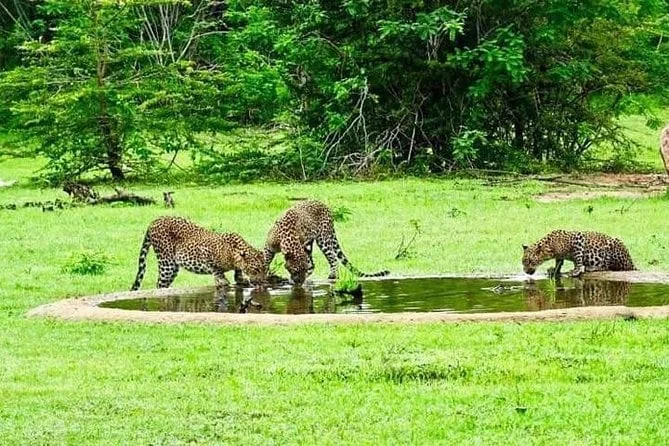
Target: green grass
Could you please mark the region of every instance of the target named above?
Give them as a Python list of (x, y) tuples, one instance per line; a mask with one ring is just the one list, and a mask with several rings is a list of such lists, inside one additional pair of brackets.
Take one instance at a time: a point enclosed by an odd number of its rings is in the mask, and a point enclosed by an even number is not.
[[(604, 199), (536, 204), (532, 196), (545, 191), (546, 184), (529, 182), (511, 187), (489, 187), (480, 181), (407, 179), (384, 182), (200, 187), (175, 187), (176, 210), (167, 211), (158, 206), (81, 208), (44, 213), (37, 209), (0, 210), (0, 435), (3, 444), (366, 444), (375, 443), (658, 444), (666, 439), (666, 402), (669, 396), (669, 321), (596, 321), (572, 323), (383, 325), (274, 327), (225, 327), (209, 325), (151, 325), (120, 323), (72, 323), (24, 318), (27, 309), (59, 298), (128, 289), (134, 278), (142, 235), (151, 219), (164, 214), (183, 215), (214, 229), (241, 232), (253, 245), (260, 246), (272, 221), (297, 197), (312, 197), (351, 211), (347, 219), (336, 224), (341, 243), (353, 264), (364, 270), (388, 269), (397, 274), (456, 272), (520, 272), (521, 246), (558, 227), (600, 230), (623, 238), (641, 270), (669, 270), (668, 201), (660, 198), (636, 200)], [(0, 189), (0, 204), (65, 197), (62, 191), (21, 186)], [(62, 270), (82, 252), (98, 252), (109, 258), (101, 275), (71, 274)], [(421, 230), (406, 259), (394, 260), (400, 240), (413, 234), (412, 220), (419, 220)], [(31, 162), (24, 161), (0, 162), (0, 179), (21, 177)], [(174, 286), (212, 285), (210, 277), (181, 273)], [(161, 187), (136, 185), (132, 191), (160, 198)], [(328, 271), (322, 255), (315, 251), (316, 277), (325, 277)], [(151, 258), (143, 287), (155, 286), (155, 261)]]

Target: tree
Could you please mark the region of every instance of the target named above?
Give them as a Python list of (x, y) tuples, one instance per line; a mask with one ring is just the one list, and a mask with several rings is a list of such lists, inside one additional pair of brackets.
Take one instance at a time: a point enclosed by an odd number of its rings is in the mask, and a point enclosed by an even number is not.
[[(21, 64), (3, 73), (0, 78), (0, 101), (11, 110), (11, 126), (27, 141), (38, 143), (38, 151), (49, 159), (48, 168), (55, 180), (104, 169), (116, 180), (124, 179), (126, 171), (149, 164), (160, 152), (173, 152), (196, 145), (198, 132), (229, 127), (236, 120), (251, 119), (243, 110), (253, 107), (262, 111), (262, 106), (246, 98), (236, 98), (239, 88), (226, 71), (227, 64), (218, 62), (225, 46), (222, 36), (225, 31), (220, 2), (208, 0), (185, 1), (181, 0), (46, 0), (38, 9), (38, 18), (32, 22), (32, 31), (20, 46)], [(44, 39), (46, 31), (53, 34)]]

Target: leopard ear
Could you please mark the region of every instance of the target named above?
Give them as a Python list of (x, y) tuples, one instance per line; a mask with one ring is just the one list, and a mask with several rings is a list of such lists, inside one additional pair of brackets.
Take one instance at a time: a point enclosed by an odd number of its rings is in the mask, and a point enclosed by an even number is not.
[(524, 251), (528, 249), (528, 246), (526, 245), (522, 245)]

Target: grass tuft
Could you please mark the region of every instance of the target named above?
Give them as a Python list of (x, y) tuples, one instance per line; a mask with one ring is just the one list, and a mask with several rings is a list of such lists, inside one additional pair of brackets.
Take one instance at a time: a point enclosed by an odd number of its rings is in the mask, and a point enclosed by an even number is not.
[(62, 271), (67, 273), (81, 275), (103, 275), (112, 262), (109, 256), (99, 251), (89, 251), (87, 250), (71, 255), (67, 262), (62, 266)]

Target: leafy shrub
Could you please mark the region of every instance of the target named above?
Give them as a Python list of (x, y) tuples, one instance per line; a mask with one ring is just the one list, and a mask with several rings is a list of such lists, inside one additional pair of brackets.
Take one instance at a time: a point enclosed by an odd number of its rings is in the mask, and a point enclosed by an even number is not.
[(333, 217), (334, 221), (339, 222), (344, 222), (348, 221), (349, 217), (352, 213), (350, 209), (345, 206), (340, 206), (338, 207), (333, 209), (332, 212)]
[(112, 263), (110, 257), (99, 251), (90, 251), (86, 250), (76, 254), (72, 254), (68, 260), (62, 268), (62, 271), (67, 273), (81, 275), (100, 275), (104, 273), (109, 265)]
[[(302, 127), (324, 143), (324, 161), (334, 170), (347, 165), (354, 172), (362, 172), (379, 161), (394, 168), (422, 173), (445, 171), (461, 167), (498, 169), (537, 170), (537, 165), (550, 164), (562, 169), (577, 168), (582, 157), (595, 146), (609, 142), (614, 148), (625, 144), (624, 132), (615, 122), (622, 113), (647, 113), (649, 104), (635, 104), (630, 93), (663, 94), (669, 74), (669, 52), (665, 29), (666, 4), (656, 1), (642, 1), (632, 8), (625, 2), (595, 0), (577, 9), (557, 0), (538, 2), (523, 0), (508, 2), (493, 1), (433, 2), (360, 0), (328, 1), (269, 0), (262, 3), (268, 13), (264, 18), (277, 33), (275, 45), (266, 54), (284, 69), (284, 77), (300, 109), (294, 113)], [(248, 13), (242, 3), (235, 4), (242, 13)]]

